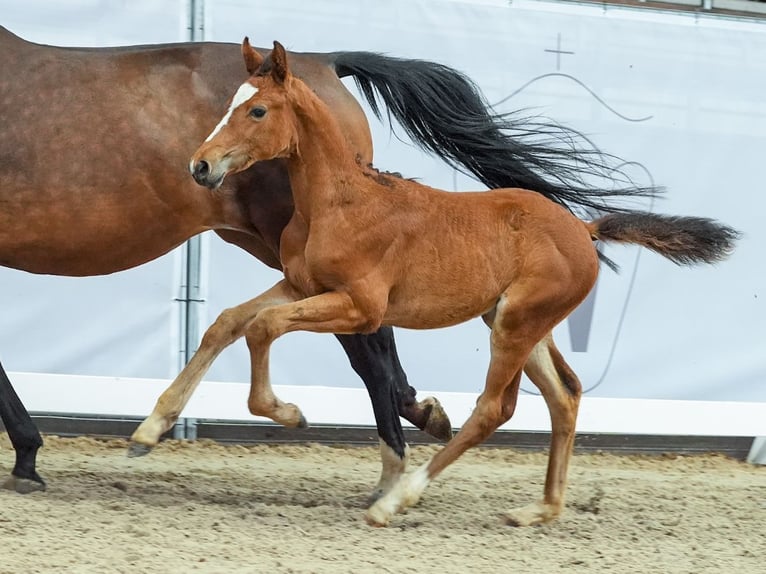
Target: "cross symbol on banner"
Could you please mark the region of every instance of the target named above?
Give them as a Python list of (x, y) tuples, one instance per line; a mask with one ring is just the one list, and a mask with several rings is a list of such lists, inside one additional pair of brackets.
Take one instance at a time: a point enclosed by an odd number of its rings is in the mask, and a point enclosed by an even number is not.
[(561, 33), (557, 33), (557, 49), (545, 49), (544, 52), (555, 53), (556, 55), (556, 70), (558, 71), (560, 70), (561, 56), (563, 54), (567, 54), (572, 55), (576, 52), (570, 51), (565, 51), (561, 49)]

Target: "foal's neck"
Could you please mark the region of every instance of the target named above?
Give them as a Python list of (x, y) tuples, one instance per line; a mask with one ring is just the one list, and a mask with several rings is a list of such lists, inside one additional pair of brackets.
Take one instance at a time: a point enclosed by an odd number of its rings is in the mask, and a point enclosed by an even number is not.
[(307, 87), (302, 83), (296, 86), (292, 104), (298, 120), (298, 140), (296, 149), (288, 159), (288, 170), (296, 211), (308, 220), (317, 211), (329, 205), (337, 205), (339, 196), (346, 198), (354, 187), (352, 181), (361, 171), (356, 155), (345, 137), (338, 122), (327, 105), (323, 102)]

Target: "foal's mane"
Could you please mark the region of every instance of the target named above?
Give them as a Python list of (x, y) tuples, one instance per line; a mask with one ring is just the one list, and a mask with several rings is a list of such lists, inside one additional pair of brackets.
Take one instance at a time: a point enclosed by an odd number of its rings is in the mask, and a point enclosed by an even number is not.
[[(406, 178), (399, 172), (395, 172), (377, 169), (372, 163), (364, 164), (360, 154), (354, 154), (354, 161), (364, 176), (372, 179), (377, 183), (386, 187), (394, 187), (397, 181), (416, 181), (415, 178)], [(312, 88), (298, 77), (291, 75), (290, 82), (291, 95), (297, 94), (299, 105), (302, 101), (309, 103), (311, 107), (319, 106), (326, 109), (326, 106)], [(253, 76), (258, 77), (267, 77), (271, 75), (274, 65), (271, 51), (264, 59), (260, 66)], [(344, 139), (338, 144), (350, 149), (347, 143)], [(329, 115), (332, 121), (337, 123), (337, 119), (330, 113)]]
[(389, 187), (393, 187), (397, 181), (416, 181), (416, 178), (406, 178), (399, 172), (395, 172), (377, 169), (372, 163), (364, 164), (363, 165), (361, 156), (358, 153), (356, 157), (356, 162), (365, 176), (374, 179), (378, 184)]

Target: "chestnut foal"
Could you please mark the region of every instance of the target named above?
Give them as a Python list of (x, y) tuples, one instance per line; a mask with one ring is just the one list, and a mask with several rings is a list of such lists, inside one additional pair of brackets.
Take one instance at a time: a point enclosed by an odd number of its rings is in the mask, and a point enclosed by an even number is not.
[[(268, 365), (270, 344), (284, 333), (300, 330), (335, 333), (371, 333), (385, 324), (416, 329), (441, 328), (481, 316), (491, 330), (491, 359), (484, 389), (473, 412), (456, 436), (423, 467), (401, 478), (366, 512), (368, 523), (386, 526), (393, 514), (415, 503), (429, 482), (470, 447), (479, 444), (514, 414), (522, 371), (538, 386), (549, 408), (552, 422), (552, 442), (543, 500), (508, 513), (509, 524), (531, 525), (549, 521), (561, 512), (581, 390), (579, 380), (555, 346), (551, 332), (589, 293), (597, 278), (599, 262), (594, 240), (634, 243), (651, 249), (679, 264), (719, 261), (731, 251), (738, 232), (708, 219), (664, 216), (641, 212), (617, 212), (588, 223), (541, 195), (520, 188), (471, 193), (451, 193), (388, 175), (360, 164), (327, 106), (302, 81), (290, 73), (284, 48), (277, 42), (265, 63), (244, 39), (243, 52), (250, 78), (238, 90), (230, 111), (192, 157), (190, 168), (197, 182), (215, 190), (228, 174), (238, 172), (259, 161), (285, 157), (296, 209), (282, 236), (280, 255), (286, 277), (262, 295), (237, 308), (228, 318), (238, 329), (247, 324), (247, 340), (253, 359), (253, 381), (249, 398), (250, 411), (291, 424), (301, 413), (277, 399), (270, 386)], [(220, 349), (199, 351), (213, 357)]]

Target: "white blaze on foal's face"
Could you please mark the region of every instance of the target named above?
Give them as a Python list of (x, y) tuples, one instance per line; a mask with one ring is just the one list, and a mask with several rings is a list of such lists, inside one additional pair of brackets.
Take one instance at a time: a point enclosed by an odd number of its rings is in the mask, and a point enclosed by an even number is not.
[(258, 89), (248, 82), (244, 82), (238, 89), (232, 99), (231, 103), (227, 112), (214, 129), (206, 139), (205, 142), (208, 142), (214, 138), (227, 123), (235, 110), (246, 102), (258, 92)]

